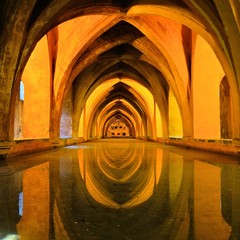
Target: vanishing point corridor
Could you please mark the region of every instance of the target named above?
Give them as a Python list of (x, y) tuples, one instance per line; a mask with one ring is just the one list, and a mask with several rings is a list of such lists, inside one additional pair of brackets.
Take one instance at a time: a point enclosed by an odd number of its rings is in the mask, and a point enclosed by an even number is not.
[(207, 153), (140, 140), (124, 138), (117, 138), (94, 141), (11, 159), (7, 162), (0, 162), (0, 180), (3, 185), (0, 190), (0, 239), (68, 240), (157, 240), (174, 239), (217, 240), (240, 239), (240, 167), (236, 158), (212, 153)]
[(240, 240), (240, 0), (234, 0), (2, 0), (0, 7), (0, 240), (223, 240)]

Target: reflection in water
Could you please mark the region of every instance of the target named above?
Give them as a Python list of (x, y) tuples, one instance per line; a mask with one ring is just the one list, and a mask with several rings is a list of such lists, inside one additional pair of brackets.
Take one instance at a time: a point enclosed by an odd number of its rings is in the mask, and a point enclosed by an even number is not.
[[(90, 195), (98, 202), (106, 206), (116, 208), (121, 208), (132, 207), (141, 203), (148, 199), (152, 194), (158, 179), (156, 179), (156, 155), (149, 154), (145, 153), (145, 146), (143, 142), (139, 142), (135, 144), (131, 145), (127, 142), (116, 141), (113, 145), (102, 145), (100, 151), (96, 151), (96, 149), (91, 149), (88, 151), (79, 150), (79, 163), (81, 175), (83, 180)], [(159, 159), (158, 165), (161, 165), (161, 159)]]
[(58, 239), (66, 240), (75, 239), (88, 240), (92, 239), (101, 240), (131, 240), (188, 239), (211, 240), (240, 239), (240, 170), (236, 160), (231, 158), (213, 154), (201, 153), (139, 140), (123, 139), (102, 140), (51, 151), (6, 162), (1, 162), (0, 173), (1, 186), (0, 191), (0, 239), (43, 240)]

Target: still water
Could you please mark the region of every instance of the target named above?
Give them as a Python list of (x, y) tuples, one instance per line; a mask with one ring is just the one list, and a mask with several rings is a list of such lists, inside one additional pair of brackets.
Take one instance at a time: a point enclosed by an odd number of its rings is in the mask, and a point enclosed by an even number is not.
[(91, 142), (26, 156), (0, 162), (0, 239), (43, 240), (132, 240), (166, 240), (170, 239), (185, 240), (217, 240), (240, 239), (240, 167), (237, 159), (226, 156), (189, 150), (145, 141), (129, 139), (112, 139)]

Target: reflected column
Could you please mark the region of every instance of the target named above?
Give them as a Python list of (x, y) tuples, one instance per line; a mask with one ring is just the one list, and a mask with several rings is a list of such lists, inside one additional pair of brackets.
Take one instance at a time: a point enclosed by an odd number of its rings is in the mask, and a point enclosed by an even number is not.
[(18, 208), (22, 206), (20, 205), (19, 204), (19, 198), (21, 191), (22, 187), (21, 180), (21, 173), (18, 173), (10, 174), (6, 172), (3, 176), (0, 176), (1, 187), (0, 190), (0, 239), (4, 239), (7, 235), (12, 234), (16, 234), (17, 232), (16, 225), (20, 219), (21, 217), (21, 209)]
[(222, 200), (221, 191), (221, 176), (221, 169), (219, 166), (204, 162), (195, 160), (194, 163), (194, 221), (195, 225), (196, 239), (203, 240), (208, 232), (208, 239), (216, 240), (214, 239), (222, 240), (226, 240), (229, 236), (230, 228), (224, 220), (222, 213), (221, 204)]
[(232, 173), (233, 180), (232, 189), (232, 211), (231, 213), (232, 217), (231, 219), (232, 231), (229, 239), (234, 240), (240, 239), (240, 168), (238, 167), (236, 167)]
[(21, 239), (28, 240), (45, 240), (49, 239), (49, 186), (49, 163), (47, 162), (23, 171), (23, 215), (20, 222), (17, 226), (18, 231)]

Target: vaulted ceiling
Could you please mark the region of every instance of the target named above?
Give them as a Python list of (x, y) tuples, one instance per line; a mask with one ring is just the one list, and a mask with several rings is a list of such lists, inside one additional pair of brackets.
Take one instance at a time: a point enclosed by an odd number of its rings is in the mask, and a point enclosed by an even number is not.
[[(118, 79), (107, 86), (92, 108), (90, 115), (89, 135), (94, 131), (93, 124), (101, 115), (103, 132), (112, 120), (120, 116), (133, 128), (142, 119), (144, 127), (150, 132), (154, 131), (148, 125), (152, 113), (148, 103), (144, 98), (144, 94), (134, 86), (140, 85), (149, 91), (160, 110), (163, 124), (167, 125), (168, 111), (167, 106), (169, 89), (171, 89), (176, 99), (184, 123), (183, 130), (185, 136), (191, 135), (191, 108), (190, 99), (193, 44), (193, 39), (196, 34), (201, 35), (212, 48), (222, 65), (231, 85), (239, 85), (240, 73), (240, 55), (236, 53), (239, 49), (239, 15), (240, 3), (236, 1), (203, 0), (205, 1), (189, 0), (116, 1), (38, 0), (31, 1), (11, 0), (1, 2), (0, 17), (0, 60), (1, 64), (0, 77), (1, 81), (0, 90), (4, 105), (0, 105), (2, 114), (0, 119), (1, 129), (10, 129), (0, 133), (0, 139), (7, 139), (12, 138), (13, 132), (13, 120), (10, 114), (14, 112), (14, 104), (20, 80), (25, 67), (35, 47), (42, 37), (47, 36), (49, 51), (51, 79), (53, 88), (51, 109), (53, 123), (50, 127), (53, 136), (59, 135), (60, 117), (64, 100), (69, 90), (73, 88), (73, 97), (74, 107), (73, 122), (79, 123), (82, 112), (91, 94), (104, 83), (113, 79)], [(73, 123), (73, 134), (77, 134), (79, 126)], [(163, 129), (163, 135), (168, 136), (166, 125)], [(129, 85), (126, 79), (131, 79), (135, 85)]]

